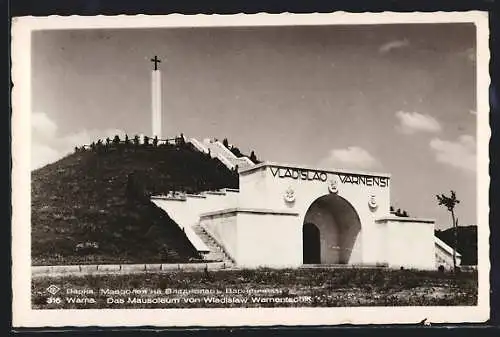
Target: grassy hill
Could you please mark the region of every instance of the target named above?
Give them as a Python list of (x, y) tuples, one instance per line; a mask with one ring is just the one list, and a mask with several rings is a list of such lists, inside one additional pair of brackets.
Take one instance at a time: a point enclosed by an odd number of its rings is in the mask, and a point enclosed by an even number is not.
[(197, 252), (175, 223), (149, 200), (148, 195), (164, 193), (170, 190), (192, 192), (229, 187), (238, 188), (238, 176), (218, 161), (191, 148), (190, 144), (153, 146), (120, 144), (100, 147), (92, 150), (80, 151), (32, 172), (32, 205), (31, 209), (32, 247), (32, 265), (84, 263), (96, 263), (183, 262), (199, 258)]
[[(462, 265), (477, 265), (477, 226), (459, 226), (458, 229), (457, 251), (462, 254)], [(453, 247), (454, 243), (454, 231), (452, 227), (443, 231), (436, 231), (435, 235), (440, 239), (452, 247)]]

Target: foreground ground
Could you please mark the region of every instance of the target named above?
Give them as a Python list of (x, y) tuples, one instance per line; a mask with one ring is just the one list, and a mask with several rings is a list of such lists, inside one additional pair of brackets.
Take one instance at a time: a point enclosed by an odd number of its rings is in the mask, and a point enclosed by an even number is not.
[[(423, 271), (377, 269), (312, 269), (302, 268), (291, 270), (271, 270), (267, 269), (249, 270), (185, 271), (162, 273), (147, 273), (135, 275), (94, 275), (79, 277), (72, 276), (52, 278), (46, 277), (35, 277), (32, 282), (32, 303), (34, 309), (87, 308), (144, 308), (239, 307), (308, 306), (338, 307), (349, 306), (426, 306), (477, 305), (477, 272), (470, 272), (457, 274)], [(57, 286), (60, 290), (52, 296), (46, 289), (51, 285)]]

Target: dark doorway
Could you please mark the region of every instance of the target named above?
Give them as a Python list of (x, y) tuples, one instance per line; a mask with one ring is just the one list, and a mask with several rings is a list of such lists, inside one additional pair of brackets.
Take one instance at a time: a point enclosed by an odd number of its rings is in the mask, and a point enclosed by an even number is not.
[(303, 227), (303, 264), (321, 264), (320, 237), (320, 232), (317, 226), (311, 223), (305, 223)]

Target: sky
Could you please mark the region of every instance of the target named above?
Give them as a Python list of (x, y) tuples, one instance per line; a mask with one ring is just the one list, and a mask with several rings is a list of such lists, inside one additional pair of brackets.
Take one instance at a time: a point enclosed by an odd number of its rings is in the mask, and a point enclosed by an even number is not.
[(471, 24), (409, 24), (317, 26), (173, 28), (151, 29), (36, 31), (32, 38), (32, 169), (59, 159), (72, 151), (74, 147), (116, 135), (151, 134), (151, 58), (157, 55), (162, 61), (162, 133), (170, 138), (182, 132), (186, 137), (227, 139), (247, 154), (253, 149), (260, 160), (298, 164), (328, 168), (358, 169), (391, 173), (391, 201), (394, 206), (408, 211), (411, 216), (436, 219), (436, 228), (443, 229), (451, 225), (449, 213), (437, 204), (435, 195), (455, 190), (460, 201), (456, 211), (461, 225), (476, 224), (476, 98), (475, 27)]

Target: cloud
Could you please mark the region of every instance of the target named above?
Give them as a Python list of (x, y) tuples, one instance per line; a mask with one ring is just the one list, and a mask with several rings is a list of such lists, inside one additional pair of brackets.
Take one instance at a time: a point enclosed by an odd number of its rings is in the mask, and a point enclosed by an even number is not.
[(390, 41), (384, 44), (379, 47), (379, 53), (384, 54), (390, 52), (391, 50), (403, 48), (409, 46), (410, 42), (406, 39), (402, 39), (404, 40), (396, 40)]
[(379, 162), (366, 150), (360, 147), (355, 146), (351, 146), (344, 149), (332, 149), (328, 154), (328, 156), (321, 161), (320, 166), (327, 168), (363, 169), (374, 167), (379, 165)]
[(44, 113), (40, 112), (37, 112), (32, 114), (31, 118), (32, 136), (37, 138), (48, 139), (53, 138), (56, 133), (57, 129), (57, 125)]
[(432, 132), (432, 133), (441, 131), (441, 126), (439, 122), (433, 117), (429, 115), (423, 114), (416, 112), (409, 112), (399, 111), (395, 112), (400, 124), (396, 128), (401, 132), (407, 134), (412, 134), (418, 132)]
[(443, 140), (439, 138), (435, 138), (430, 141), (430, 147), (434, 153), (437, 161), (443, 163), (462, 169), (469, 172), (476, 172), (476, 143), (474, 137), (470, 135), (460, 135), (456, 141), (451, 141)]
[(62, 135), (58, 135), (58, 128), (56, 123), (46, 114), (42, 112), (37, 112), (32, 114), (31, 119), (32, 128), (31, 163), (31, 170), (36, 169), (48, 164), (56, 161), (73, 152), (75, 146), (87, 145), (98, 139), (104, 139), (107, 137), (113, 138), (117, 133), (123, 139), (126, 132), (118, 129), (92, 129), (88, 130), (84, 129), (73, 133)]
[(33, 143), (31, 149), (31, 166), (32, 170), (38, 168), (55, 161), (61, 158), (62, 156), (57, 150), (47, 145)]

